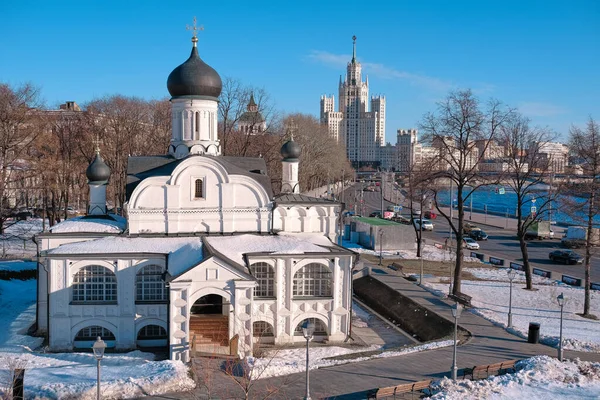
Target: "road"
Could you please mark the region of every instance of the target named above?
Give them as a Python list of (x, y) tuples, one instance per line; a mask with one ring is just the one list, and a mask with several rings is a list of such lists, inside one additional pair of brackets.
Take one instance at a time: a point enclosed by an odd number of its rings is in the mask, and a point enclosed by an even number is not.
[[(488, 241), (479, 241), (480, 247), (479, 252), (510, 261), (521, 262), (522, 258), (518, 240), (516, 238), (516, 229), (504, 229), (477, 223), (489, 236)], [(552, 240), (528, 241), (528, 252), (530, 261), (534, 267), (553, 271), (553, 278), (560, 280), (562, 274), (584, 279), (584, 265), (572, 265), (556, 264), (549, 260), (548, 256), (551, 251), (558, 249), (562, 249), (559, 238)], [(344, 194), (344, 199), (349, 210), (355, 210), (354, 206), (356, 203), (356, 214), (368, 216), (372, 211), (381, 209), (381, 192), (366, 192), (361, 190), (368, 184), (357, 183), (354, 187), (347, 189)], [(440, 216), (433, 221), (434, 227), (433, 232), (424, 232), (423, 239), (443, 243), (449, 236), (449, 227), (448, 222)], [(600, 257), (592, 256), (591, 275), (592, 282), (600, 282)], [(393, 203), (384, 200), (384, 209)], [(410, 211), (404, 208), (403, 213), (408, 216)], [(397, 192), (389, 190), (386, 194), (392, 192), (394, 197)], [(583, 255), (583, 250), (576, 250), (579, 254)], [(360, 203), (364, 206), (361, 212)]]

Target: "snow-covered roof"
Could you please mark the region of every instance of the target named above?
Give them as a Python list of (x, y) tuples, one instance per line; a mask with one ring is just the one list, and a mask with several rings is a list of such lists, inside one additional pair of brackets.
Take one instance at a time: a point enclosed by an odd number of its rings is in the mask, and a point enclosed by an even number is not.
[(70, 243), (61, 245), (56, 248), (48, 250), (47, 254), (54, 255), (110, 254), (145, 253), (164, 254), (168, 254), (168, 265), (169, 273), (173, 276), (178, 275), (193, 266), (198, 264), (203, 259), (202, 242), (199, 237), (154, 237), (150, 238), (138, 237), (133, 238), (123, 237), (106, 237), (82, 242)]
[(121, 233), (126, 229), (127, 223), (126, 219), (117, 215), (112, 214), (104, 217), (80, 216), (68, 219), (50, 228), (52, 233)]
[(225, 236), (209, 236), (205, 238), (208, 244), (217, 252), (237, 263), (241, 265), (246, 265), (243, 258), (244, 254), (253, 253), (286, 254), (325, 253), (333, 251), (339, 251), (327, 237), (320, 234), (292, 234), (266, 235), (242, 234), (243, 235)]

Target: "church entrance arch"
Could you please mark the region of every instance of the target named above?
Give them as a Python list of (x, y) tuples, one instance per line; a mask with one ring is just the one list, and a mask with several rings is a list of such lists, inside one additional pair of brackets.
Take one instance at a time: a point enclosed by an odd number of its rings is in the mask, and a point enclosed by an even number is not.
[(211, 293), (202, 296), (195, 301), (191, 307), (190, 312), (189, 330), (190, 342), (194, 350), (198, 352), (216, 354), (225, 353), (229, 353), (229, 317), (231, 305), (227, 299), (218, 294)]

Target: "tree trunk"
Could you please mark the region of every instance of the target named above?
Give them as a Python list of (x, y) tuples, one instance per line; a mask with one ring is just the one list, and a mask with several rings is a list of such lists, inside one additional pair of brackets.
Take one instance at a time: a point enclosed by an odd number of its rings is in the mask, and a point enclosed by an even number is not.
[(589, 199), (588, 208), (587, 235), (585, 253), (585, 270), (584, 277), (585, 281), (584, 288), (584, 306), (583, 315), (588, 316), (590, 313), (590, 304), (591, 264), (591, 252), (592, 240), (593, 220), (595, 208), (595, 201), (596, 185), (592, 183), (592, 188)]
[[(458, 222), (458, 226), (456, 234), (457, 241), (456, 246), (456, 256), (453, 283), (452, 293), (455, 295), (461, 293), (461, 275), (462, 271), (463, 249), (463, 220), (464, 222), (463, 197), (462, 195), (463, 191), (463, 186), (457, 184), (457, 194)], [(452, 208), (452, 197), (450, 200), (450, 205)]]
[(532, 269), (529, 261), (527, 247), (527, 243), (525, 240), (526, 228), (523, 223), (522, 216), (522, 207), (523, 201), (521, 197), (518, 197), (517, 206), (517, 233), (521, 250), (523, 261), (523, 266), (525, 274), (526, 280), (526, 290), (533, 290), (532, 275)]

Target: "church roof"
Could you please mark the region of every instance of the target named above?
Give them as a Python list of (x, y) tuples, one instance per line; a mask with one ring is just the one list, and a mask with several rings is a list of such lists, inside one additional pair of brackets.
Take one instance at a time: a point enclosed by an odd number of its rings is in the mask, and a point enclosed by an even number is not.
[(265, 119), (262, 114), (258, 111), (245, 111), (239, 119), (239, 122), (251, 123), (252, 124), (257, 124), (261, 123), (265, 121)]
[(339, 204), (338, 202), (323, 198), (318, 198), (312, 197), (297, 193), (283, 193), (274, 197), (274, 201), (279, 205), (284, 204), (323, 204), (332, 205)]
[(247, 234), (228, 236), (209, 236), (205, 237), (205, 241), (209, 248), (208, 250), (228, 259), (241, 266), (246, 266), (245, 256), (254, 255), (303, 255), (309, 253), (321, 254), (350, 252), (334, 244), (325, 236), (321, 234), (287, 234), (281, 233), (278, 235), (269, 235)]
[(80, 216), (68, 219), (51, 227), (50, 230), (53, 233), (110, 233), (119, 234), (124, 232), (127, 226), (127, 220), (120, 216), (112, 214), (104, 216)]
[[(171, 156), (141, 156), (137, 157), (129, 157), (128, 160), (126, 194), (128, 200), (135, 188), (143, 179), (154, 176), (169, 176), (181, 162), (184, 162), (188, 158), (178, 159)], [(273, 195), (270, 178), (266, 174), (266, 164), (263, 158), (223, 156), (190, 156), (193, 157), (209, 157), (222, 165), (229, 174), (247, 176), (252, 178), (262, 185), (270, 199)]]
[(66, 255), (79, 255), (100, 254), (104, 255), (113, 254), (136, 254), (140, 253), (155, 254), (163, 254), (168, 255), (168, 267), (170, 275), (175, 276), (196, 265), (203, 260), (203, 249), (202, 242), (200, 237), (105, 237), (99, 239), (87, 241), (64, 244), (52, 249), (48, 250), (46, 254), (55, 256)]

